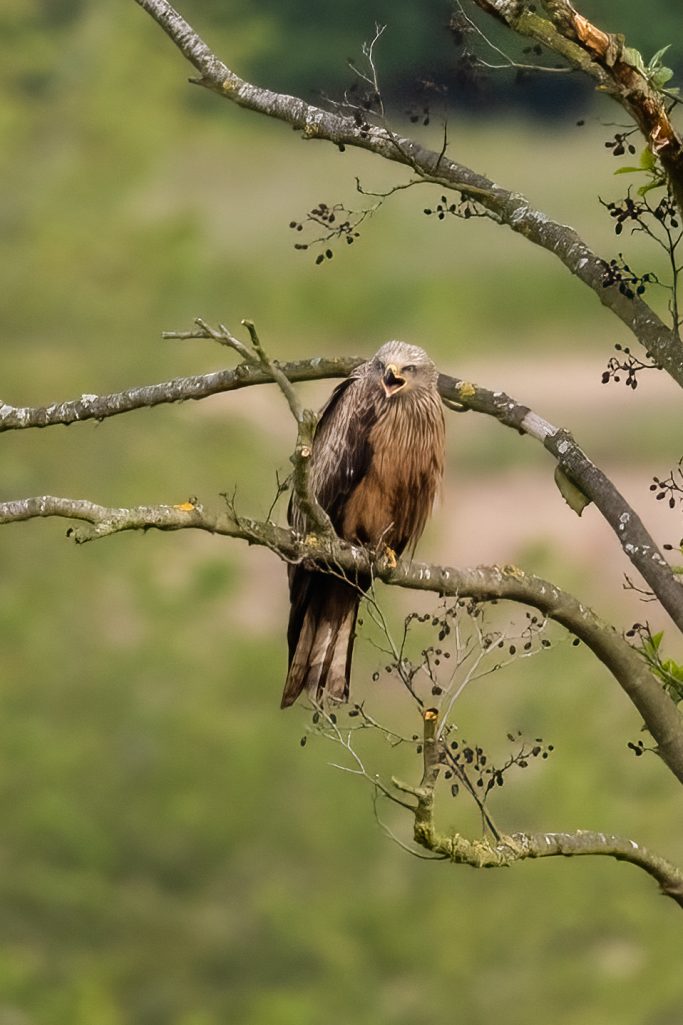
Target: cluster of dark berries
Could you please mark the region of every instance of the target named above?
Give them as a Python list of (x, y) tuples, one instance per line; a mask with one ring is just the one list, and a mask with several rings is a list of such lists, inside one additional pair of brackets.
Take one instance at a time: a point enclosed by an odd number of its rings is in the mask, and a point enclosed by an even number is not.
[(658, 284), (658, 279), (654, 273), (648, 272), (642, 275), (637, 275), (624, 260), (623, 255), (619, 254), (617, 259), (612, 259), (604, 267), (601, 285), (605, 288), (616, 285), (620, 293), (630, 299), (643, 295), (648, 284)]
[[(384, 667), (384, 673), (389, 674), (396, 673), (401, 681), (412, 691), (414, 678), (421, 673), (426, 675), (431, 685), (431, 695), (438, 696), (444, 692), (438, 680), (438, 673), (443, 662), (451, 659), (454, 652), (447, 649), (446, 644), (452, 632), (452, 623), (461, 611), (475, 619), (481, 612), (480, 606), (473, 599), (459, 599), (451, 603), (443, 602), (437, 613), (409, 613), (404, 619), (404, 640), (402, 646), (403, 651), (412, 624), (430, 624), (436, 633), (437, 643), (426, 646), (421, 650), (419, 659), (413, 661), (406, 657)], [(375, 671), (371, 678), (375, 683), (380, 679), (381, 671)]]
[(665, 227), (669, 227), (676, 230), (679, 226), (678, 212), (675, 204), (671, 198), (667, 196), (661, 199), (657, 206), (652, 212), (653, 216)]
[(632, 742), (628, 742), (627, 747), (633, 751), (635, 756), (639, 757), (643, 755), (647, 749), (644, 744), (643, 740), (638, 740), (637, 743)]
[(432, 682), (431, 693), (434, 697), (443, 694), (443, 689), (436, 679), (438, 669), (443, 659), (447, 660), (451, 658), (451, 652), (440, 647), (430, 646), (422, 650), (421, 654), (423, 661), (423, 668)]
[[(676, 469), (672, 470), (667, 478), (662, 480), (656, 476), (653, 477), (653, 482), (650, 486), (650, 492), (656, 492), (656, 500), (661, 501), (666, 499), (668, 505), (671, 509), (675, 508), (677, 501), (681, 501), (679, 496), (683, 495), (683, 458), (679, 463)], [(671, 551), (673, 546), (665, 546), (663, 546)]]
[[(527, 622), (516, 641), (512, 641), (495, 633), (487, 634), (483, 637), (482, 644), (485, 649), (506, 648), (509, 655), (513, 656), (518, 653), (518, 644), (523, 653), (528, 653), (532, 650), (534, 641), (537, 635), (545, 628), (546, 620), (528, 611), (525, 614)], [(541, 638), (540, 643), (541, 647), (546, 648), (551, 647), (551, 641), (546, 638)]]
[(636, 201), (630, 196), (626, 196), (622, 201), (603, 203), (609, 212), (611, 217), (615, 220), (615, 234), (620, 235), (624, 229), (624, 224), (630, 221), (635, 222), (636, 225), (642, 225), (643, 216), (651, 213), (650, 209), (646, 203), (642, 201)]
[(633, 130), (626, 132), (617, 132), (612, 140), (605, 142), (605, 147), (612, 150), (612, 155), (616, 157), (623, 156), (627, 150), (633, 156), (636, 152), (636, 148), (632, 143), (625, 141), (633, 134)]
[(630, 348), (617, 343), (615, 349), (624, 355), (619, 357), (610, 357), (606, 368), (601, 377), (602, 384), (607, 384), (611, 380), (618, 384), (625, 374), (624, 384), (634, 390), (638, 387), (638, 373), (645, 370), (659, 369), (658, 364), (653, 361), (649, 351), (645, 355), (647, 362), (632, 354)]
[[(531, 761), (539, 757), (546, 760), (555, 748), (552, 744), (545, 744), (542, 738), (537, 738), (532, 742), (522, 741), (517, 751), (509, 755), (503, 765), (497, 766), (492, 764), (481, 746), (468, 744), (466, 740), (450, 742), (444, 750), (444, 759), (447, 766), (443, 778), (459, 780), (471, 788), (480, 791), (483, 801), (494, 787), (502, 787), (505, 782), (505, 776), (513, 766), (523, 769), (528, 767)], [(507, 737), (511, 743), (519, 743), (522, 735), (520, 730), (516, 735), (508, 732)], [(460, 789), (458, 781), (451, 783), (451, 794), (456, 797)]]
[(649, 626), (646, 624), (642, 624), (636, 621), (629, 630), (625, 632), (625, 637), (630, 639), (638, 636), (641, 640), (650, 636)]
[(364, 114), (361, 110), (357, 109), (353, 113), (353, 119), (359, 134), (360, 138), (364, 139), (368, 137), (371, 127)]
[(633, 752), (636, 756), (638, 758), (647, 751), (655, 749), (651, 747), (646, 747), (643, 741), (639, 740), (634, 743), (631, 739), (627, 745)]
[[(352, 244), (360, 235), (356, 228), (363, 215), (359, 215), (355, 222), (351, 220), (349, 211), (341, 204), (329, 205), (322, 202), (309, 211), (303, 222), (292, 220), (289, 224), (289, 228), (298, 232), (303, 232), (305, 224), (315, 224), (324, 229), (324, 234), (312, 242), (298, 242), (293, 245), (295, 249), (304, 251), (315, 245), (328, 243), (332, 239), (344, 239), (347, 244)], [(329, 247), (316, 256), (315, 262), (318, 266), (325, 260), (332, 260), (334, 253)], [(340, 221), (340, 215), (346, 215), (344, 219)]]
[(421, 121), (423, 126), (428, 126), (430, 123), (430, 109), (428, 105), (416, 106), (411, 106), (405, 113), (411, 123), (416, 124)]
[[(376, 91), (362, 88), (358, 81), (354, 81), (346, 91), (346, 95), (348, 99), (353, 99), (353, 102), (361, 109), (355, 112), (360, 115), (360, 121), (354, 117), (358, 126), (364, 120), (360, 110), (367, 112), (381, 110), (382, 103), (380, 94)], [(350, 58), (346, 61), (351, 67), (355, 68), (354, 61)]]
[(420, 99), (414, 101), (405, 112), (412, 125), (421, 122), (423, 126), (429, 126), (431, 118), (431, 109), (430, 104), (434, 97), (441, 98), (442, 103), (448, 94), (448, 86), (444, 83), (438, 81), (431, 77), (422, 77), (416, 81), (415, 86)]
[(444, 220), (447, 214), (463, 218), (468, 219), (474, 216), (484, 216), (484, 211), (480, 210), (474, 202), (468, 199), (464, 199), (459, 202), (449, 202), (445, 196), (441, 196), (440, 201), (434, 208), (425, 208), (423, 211), (425, 215), (430, 216), (435, 213), (439, 220)]
[(439, 220), (443, 220), (447, 214), (457, 215), (458, 204), (454, 203), (455, 202), (449, 204), (446, 197), (442, 196), (440, 201), (437, 205), (435, 209), (429, 208), (425, 208), (423, 212), (425, 215), (430, 216), (435, 212)]

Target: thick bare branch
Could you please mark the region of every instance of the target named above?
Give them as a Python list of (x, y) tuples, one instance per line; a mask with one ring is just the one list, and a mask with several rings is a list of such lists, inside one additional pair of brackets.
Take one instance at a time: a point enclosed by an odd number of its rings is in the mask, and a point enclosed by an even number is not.
[(439, 381), (440, 393), (447, 399), (452, 399), (473, 410), (493, 416), (505, 425), (534, 437), (555, 457), (558, 465), (583, 494), (594, 503), (614, 531), (625, 554), (647, 582), (679, 628), (683, 631), (683, 587), (637, 514), (603, 472), (589, 459), (568, 431), (553, 425), (503, 392), (494, 392), (468, 382), (441, 375)]
[(237, 516), (229, 505), (218, 512), (207, 510), (201, 504), (183, 503), (172, 506), (146, 506), (129, 509), (103, 507), (87, 501), (44, 496), (0, 504), (0, 524), (40, 517), (60, 517), (82, 521), (90, 526), (77, 528), (70, 533), (79, 544), (123, 531), (154, 529), (167, 530), (198, 529), (268, 547), (287, 562), (307, 560), (355, 580), (360, 572), (391, 585), (456, 597), (471, 597), (481, 601), (508, 600), (532, 606), (560, 624), (585, 643), (606, 666), (634, 704), (656, 742), (660, 756), (677, 778), (683, 782), (683, 722), (675, 705), (638, 654), (610, 625), (602, 621), (592, 610), (551, 583), (512, 566), (464, 569), (401, 562), (393, 569), (386, 559), (375, 561), (369, 551), (328, 536), (300, 538), (293, 532), (278, 526)]
[[(86, 394), (76, 399), (55, 403), (42, 407), (15, 407), (0, 400), (0, 431), (41, 428), (91, 420), (101, 421), (109, 417), (159, 405), (206, 398), (210, 396), (258, 384), (273, 383), (270, 374), (260, 365), (242, 363), (235, 368), (199, 375), (175, 378), (169, 381), (135, 387), (120, 392), (102, 395)], [(290, 381), (309, 381), (333, 377), (344, 377), (363, 360), (359, 357), (317, 358), (284, 364), (281, 368)], [(209, 337), (203, 333), (190, 333), (190, 337)]]
[[(614, 531), (625, 554), (655, 593), (673, 620), (683, 631), (683, 588), (638, 516), (601, 470), (595, 466), (566, 430), (554, 426), (524, 405), (502, 392), (494, 392), (470, 382), (442, 374), (439, 379), (439, 391), (445, 401), (494, 417), (502, 424), (540, 441), (583, 494), (595, 504)], [(201, 399), (211, 395), (273, 381), (272, 367), (249, 362), (236, 368), (144, 386), (104, 396), (91, 395), (43, 407), (12, 407), (6, 404), (0, 405), (0, 431), (52, 426), (108, 417), (159, 404)], [(279, 364), (276, 371), (290, 382), (345, 376), (362, 361), (361, 357), (333, 358), (315, 358)], [(315, 421), (314, 415), (304, 410), (298, 422), (299, 432), (294, 458), (295, 488), (302, 497), (307, 493), (307, 467)], [(323, 512), (304, 499), (309, 520), (322, 533), (329, 532), (329, 524)], [(188, 333), (189, 337), (213, 337), (208, 328)]]
[(485, 838), (471, 840), (458, 834), (449, 835), (440, 833), (435, 826), (434, 815), (435, 788), (440, 772), (442, 760), (442, 745), (438, 738), (438, 717), (435, 709), (427, 709), (424, 714), (423, 773), (419, 786), (413, 786), (396, 779), (392, 780), (399, 791), (415, 798), (414, 819), (414, 840), (433, 854), (476, 868), (508, 867), (518, 861), (555, 856), (605, 856), (628, 862), (643, 870), (656, 880), (662, 892), (683, 907), (683, 873), (670, 862), (632, 840), (617, 835), (581, 830), (570, 833), (516, 833), (502, 836), (495, 842)]
[[(616, 286), (602, 287), (606, 263), (595, 255), (573, 229), (554, 221), (533, 207), (524, 196), (500, 187), (484, 176), (446, 157), (444, 153), (430, 150), (381, 126), (357, 124), (353, 117), (327, 111), (294, 97), (258, 87), (242, 79), (218, 58), (167, 0), (134, 0), (159, 24), (201, 76), (196, 82), (238, 105), (285, 122), (302, 132), (304, 138), (327, 140), (341, 147), (356, 146), (409, 167), (422, 179), (456, 191), (482, 205), (510, 228), (553, 254), (577, 277), (592, 289), (602, 303), (624, 322), (661, 367), (683, 387), (683, 345), (676, 335), (639, 296), (630, 299), (621, 294)], [(520, 7), (509, 0), (498, 0), (505, 8)]]

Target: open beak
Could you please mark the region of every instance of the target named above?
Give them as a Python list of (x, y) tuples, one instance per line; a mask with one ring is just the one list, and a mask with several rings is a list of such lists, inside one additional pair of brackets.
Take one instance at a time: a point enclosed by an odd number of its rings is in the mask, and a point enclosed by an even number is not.
[(398, 369), (395, 364), (388, 364), (382, 379), (382, 383), (386, 396), (390, 397), (399, 391), (406, 383), (406, 379), (398, 374)]

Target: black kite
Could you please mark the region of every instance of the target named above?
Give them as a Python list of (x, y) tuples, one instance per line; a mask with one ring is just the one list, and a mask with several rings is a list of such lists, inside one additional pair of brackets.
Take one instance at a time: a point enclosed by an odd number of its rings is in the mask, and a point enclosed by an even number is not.
[[(377, 549), (383, 545), (399, 555), (407, 548), (412, 553), (426, 523), (444, 472), (444, 415), (437, 387), (438, 371), (422, 348), (392, 340), (336, 387), (322, 411), (315, 434), (311, 462), (310, 483), (320, 505), (327, 512), (339, 537)], [(289, 667), (281, 707), (290, 706), (304, 690), (318, 703), (324, 694), (341, 701), (348, 698), (354, 632), (360, 597), (371, 581), (359, 580), (357, 585), (326, 573), (294, 565), (289, 568), (291, 610), (288, 629)], [(307, 524), (295, 500), (290, 504), (289, 521), (299, 534), (307, 534)]]

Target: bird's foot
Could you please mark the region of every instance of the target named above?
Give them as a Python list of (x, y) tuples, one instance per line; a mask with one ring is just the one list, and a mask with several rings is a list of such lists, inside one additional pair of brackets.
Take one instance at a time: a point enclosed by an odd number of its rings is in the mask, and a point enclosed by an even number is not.
[(386, 561), (388, 568), (392, 570), (396, 568), (398, 559), (396, 552), (389, 546), (385, 545), (383, 548), (383, 555)]

